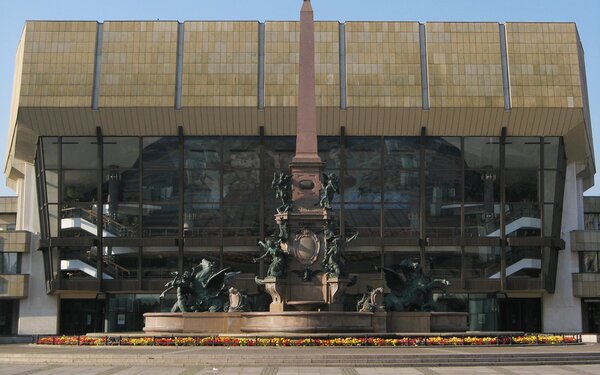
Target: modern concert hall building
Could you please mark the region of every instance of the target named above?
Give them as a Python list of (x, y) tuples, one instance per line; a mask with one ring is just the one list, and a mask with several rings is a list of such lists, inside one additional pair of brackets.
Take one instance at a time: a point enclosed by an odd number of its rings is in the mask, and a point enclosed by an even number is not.
[[(68, 333), (142, 331), (142, 313), (170, 308), (158, 298), (172, 272), (185, 270), (205, 258), (242, 272), (236, 283), (251, 294), (258, 294), (253, 276), (265, 274), (265, 264), (251, 261), (260, 254), (256, 242), (275, 231), (273, 215), (278, 204), (270, 187), (274, 171), (286, 171), (295, 150), (299, 47), (297, 22), (187, 21), (59, 22), (27, 21), (17, 50), (5, 175), (18, 196), (15, 225), (0, 232), (0, 334)], [(597, 264), (600, 232), (585, 231), (582, 193), (593, 185), (595, 166), (582, 45), (574, 23), (326, 22), (315, 22), (315, 44), (318, 150), (327, 171), (339, 175), (341, 190), (333, 205), (343, 233), (361, 233), (347, 250), (348, 271), (360, 281), (348, 290), (350, 307), (367, 286), (380, 286), (386, 282), (374, 266), (397, 264), (405, 258), (418, 259), (426, 271), (452, 282), (448, 295), (438, 297), (438, 304), (449, 311), (468, 311), (470, 330), (520, 330), (528, 332), (577, 332), (600, 329), (587, 323), (600, 311), (600, 268)]]

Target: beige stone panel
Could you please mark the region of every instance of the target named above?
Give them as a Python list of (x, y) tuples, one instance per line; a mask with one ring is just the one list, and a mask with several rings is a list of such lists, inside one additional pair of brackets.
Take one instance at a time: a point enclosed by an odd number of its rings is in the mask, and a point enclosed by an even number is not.
[(499, 33), (499, 27), (497, 23), (455, 23), (448, 22), (444, 23), (426, 23), (428, 78), (430, 102), (430, 107), (504, 107), (504, 102)]
[(219, 107), (257, 107), (258, 77), (258, 22), (186, 22), (184, 26), (184, 46), (182, 102), (184, 106)]
[[(292, 107), (297, 105), (298, 75), (299, 22), (266, 22), (265, 27), (265, 107)], [(317, 106), (339, 106), (339, 22), (315, 22), (315, 64), (316, 100)]]
[(415, 22), (346, 22), (346, 62), (348, 107), (422, 107), (421, 73), (419, 38), (419, 24)]
[(176, 77), (178, 22), (150, 21), (128, 21), (126, 22), (105, 22), (103, 36), (100, 94), (99, 103), (100, 107), (128, 107), (132, 106), (149, 107), (155, 106), (160, 107), (174, 106)]
[(575, 23), (506, 23), (507, 47), (511, 88), (512, 107), (543, 107), (566, 108), (583, 108), (579, 65), (577, 31)]
[(97, 22), (43, 21), (28, 21), (26, 25), (24, 35), (23, 55), (20, 98), (20, 106), (86, 107), (91, 105), (97, 26)]

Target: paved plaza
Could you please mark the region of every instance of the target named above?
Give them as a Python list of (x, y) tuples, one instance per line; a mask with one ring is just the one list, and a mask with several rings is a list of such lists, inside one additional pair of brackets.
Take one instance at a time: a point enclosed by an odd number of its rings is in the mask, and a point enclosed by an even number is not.
[(273, 375), (372, 375), (433, 375), (442, 374), (446, 375), (491, 374), (518, 374), (571, 375), (575, 374), (594, 375), (600, 374), (600, 365), (521, 366), (488, 366), (466, 367), (396, 367), (392, 368), (384, 367), (361, 367), (357, 368), (349, 367), (203, 367), (159, 367), (137, 366), (87, 366), (83, 363), (66, 366), (48, 365), (0, 365), (0, 374), (23, 375), (62, 375), (71, 374), (94, 375), (131, 375), (135, 374), (154, 375), (172, 374), (183, 375), (208, 374)]
[(464, 374), (600, 374), (600, 345), (594, 344), (561, 346), (489, 347), (404, 347), (392, 348), (354, 347), (348, 348), (328, 347), (111, 347), (50, 346), (26, 344), (0, 345), (0, 374), (43, 375), (83, 374), (87, 375), (174, 374), (186, 375), (199, 374), (301, 375), (332, 374), (352, 375), (363, 374)]

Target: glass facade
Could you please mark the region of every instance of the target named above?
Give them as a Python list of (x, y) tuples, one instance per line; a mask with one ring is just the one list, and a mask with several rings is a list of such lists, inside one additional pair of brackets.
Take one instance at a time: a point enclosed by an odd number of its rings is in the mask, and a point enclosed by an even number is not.
[[(273, 215), (278, 204), (270, 187), (274, 171), (286, 171), (295, 149), (295, 137), (42, 137), (39, 143), (36, 163), (40, 201), (42, 234), (48, 246), (45, 252), (47, 278), (51, 289), (99, 290), (104, 292), (159, 293), (172, 272), (187, 269), (204, 257), (248, 275), (260, 275), (266, 268), (251, 261), (258, 253), (255, 240), (270, 235), (275, 229)], [(318, 137), (318, 151), (325, 164), (325, 172), (340, 176), (340, 192), (332, 206), (346, 233), (358, 231), (361, 237), (347, 249), (348, 272), (379, 277), (373, 266), (390, 266), (407, 258), (418, 259), (433, 276), (451, 280), (453, 293), (491, 293), (509, 290), (543, 290), (553, 272), (543, 272), (546, 263), (556, 256), (557, 249), (547, 247), (550, 240), (559, 238), (565, 163), (562, 140), (555, 137)], [(497, 306), (480, 298), (462, 303), (466, 306)]]

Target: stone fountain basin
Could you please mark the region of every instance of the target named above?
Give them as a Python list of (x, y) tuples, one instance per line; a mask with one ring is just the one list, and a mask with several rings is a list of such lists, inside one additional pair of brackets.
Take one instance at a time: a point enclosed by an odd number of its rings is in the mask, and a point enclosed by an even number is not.
[(243, 321), (241, 331), (246, 333), (269, 332), (300, 333), (345, 333), (350, 332), (357, 333), (374, 331), (374, 313), (356, 312), (326, 311), (288, 311), (284, 312), (261, 312), (241, 313)]
[(207, 312), (197, 313), (144, 313), (145, 323), (144, 332), (160, 334), (225, 334), (254, 333), (396, 333), (409, 332), (413, 333), (440, 332), (465, 332), (467, 328), (468, 313), (428, 312), (354, 312), (332, 311), (287, 311), (283, 312), (212, 313)]

